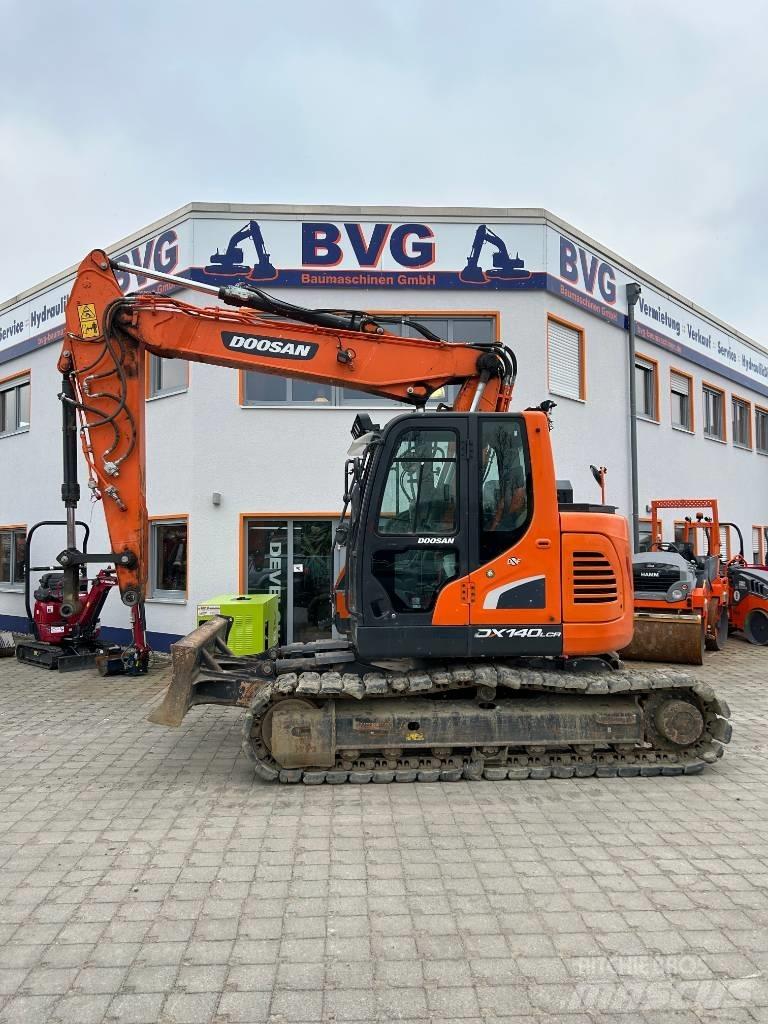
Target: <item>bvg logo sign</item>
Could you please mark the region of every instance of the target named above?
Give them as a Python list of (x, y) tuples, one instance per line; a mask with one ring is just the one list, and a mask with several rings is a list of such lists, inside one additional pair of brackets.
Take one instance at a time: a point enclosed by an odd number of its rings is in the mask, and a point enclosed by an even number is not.
[(492, 225), (451, 224), (435, 226), (420, 222), (342, 222), (318, 221), (288, 222), (250, 220), (237, 228), (226, 243), (220, 238), (206, 265), (192, 266), (188, 273), (192, 280), (229, 285), (239, 280), (271, 282), (280, 287), (304, 286), (370, 288), (487, 288), (545, 287), (545, 274), (528, 270), (517, 246), (508, 245), (512, 227), (495, 230)]
[(170, 229), (156, 237), (150, 239), (115, 257), (116, 262), (133, 264), (136, 268), (133, 274), (123, 271), (116, 271), (115, 276), (122, 291), (128, 291), (133, 287), (131, 279), (134, 275), (139, 288), (152, 283), (150, 279), (141, 273), (142, 269), (147, 270), (152, 269), (160, 272), (171, 273), (176, 269), (179, 259), (179, 239), (175, 230)]
[(367, 238), (361, 223), (344, 223), (341, 227), (337, 224), (324, 222), (315, 223), (306, 222), (301, 225), (301, 249), (303, 266), (329, 268), (337, 266), (348, 256), (353, 256), (359, 268), (379, 268), (383, 254), (387, 251), (397, 265), (405, 268), (416, 269), (427, 267), (434, 263), (436, 255), (436, 245), (433, 232), (428, 225), (417, 223), (407, 223), (396, 226), (386, 223), (378, 223), (365, 226), (370, 232)]
[(572, 283), (593, 297), (598, 297), (612, 306), (616, 301), (616, 289), (615, 272), (610, 265), (569, 240), (560, 236), (560, 278)]

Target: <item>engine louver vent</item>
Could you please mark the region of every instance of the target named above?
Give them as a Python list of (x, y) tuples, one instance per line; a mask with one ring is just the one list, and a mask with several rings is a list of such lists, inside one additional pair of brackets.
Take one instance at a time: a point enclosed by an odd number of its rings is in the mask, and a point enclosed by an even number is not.
[(748, 592), (757, 597), (764, 599), (768, 599), (768, 585), (764, 582), (748, 575), (746, 578)]
[(611, 603), (618, 600), (618, 585), (615, 573), (608, 558), (600, 552), (574, 551), (573, 556), (572, 574), (573, 578), (573, 599), (575, 604), (588, 604)]

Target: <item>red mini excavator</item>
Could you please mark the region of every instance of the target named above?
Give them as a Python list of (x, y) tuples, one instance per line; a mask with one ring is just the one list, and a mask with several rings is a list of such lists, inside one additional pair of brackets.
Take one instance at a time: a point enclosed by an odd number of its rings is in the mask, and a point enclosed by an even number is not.
[[(66, 524), (60, 521), (45, 521), (35, 524), (28, 532), (25, 545), (25, 604), (32, 638), (20, 638), (15, 646), (16, 659), (20, 662), (56, 669), (60, 672), (72, 671), (94, 665), (99, 657), (109, 657), (120, 651), (102, 645), (99, 634), (99, 617), (111, 589), (118, 585), (114, 570), (109, 568), (101, 569), (90, 582), (85, 574), (85, 564), (81, 566), (78, 593), (79, 609), (72, 613), (63, 603), (63, 573), (59, 566), (34, 566), (30, 557), (33, 538), (39, 529), (46, 526), (61, 526)], [(83, 551), (87, 556), (87, 544), (90, 531), (87, 523), (77, 522), (83, 530)], [(33, 595), (31, 595), (32, 572), (43, 572)], [(30, 601), (34, 595), (34, 607)]]
[[(335, 593), (336, 637), (278, 647), (257, 656), (234, 657), (226, 646), (227, 620), (217, 616), (174, 645), (171, 683), (150, 720), (175, 727), (198, 704), (236, 705), (244, 709), (243, 747), (260, 777), (288, 783), (417, 781), (695, 773), (717, 760), (730, 736), (727, 705), (685, 672), (623, 669), (615, 651), (630, 642), (633, 625), (632, 585), (627, 523), (611, 506), (578, 504), (556, 483), (547, 411), (509, 412), (516, 367), (514, 355), (503, 344), (445, 343), (416, 321), (408, 339), (386, 331), (393, 318), (348, 310), (311, 310), (289, 304), (247, 285), (212, 286), (153, 272), (163, 282), (212, 294), (228, 306), (199, 307), (156, 294), (123, 295), (107, 255), (97, 249), (82, 262), (72, 290), (59, 366), (79, 420), (94, 490), (102, 497), (122, 601), (136, 609), (144, 602), (147, 570), (147, 516), (145, 504), (144, 367), (147, 353), (349, 387), (412, 407), (382, 427), (358, 414), (346, 469), (344, 511), (336, 541), (346, 559)], [(77, 600), (76, 551), (68, 551), (64, 599)], [(458, 389), (451, 408), (431, 405), (430, 396), (452, 384)]]

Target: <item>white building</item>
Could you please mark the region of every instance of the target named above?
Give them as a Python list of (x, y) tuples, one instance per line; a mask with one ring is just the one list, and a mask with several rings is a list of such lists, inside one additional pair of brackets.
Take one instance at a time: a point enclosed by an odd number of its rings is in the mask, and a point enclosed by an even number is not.
[[(636, 281), (643, 289), (636, 307), (639, 487), (641, 516), (652, 498), (717, 497), (722, 517), (741, 526), (748, 559), (766, 561), (768, 547), (768, 351), (545, 210), (306, 207), (191, 204), (107, 249), (138, 270), (120, 277), (125, 291), (154, 286), (141, 269), (155, 269), (217, 284), (247, 280), (300, 305), (390, 311), (416, 316), (448, 340), (504, 340), (520, 361), (514, 408), (555, 400), (553, 441), (558, 477), (572, 480), (576, 501), (599, 498), (589, 464), (608, 466), (608, 501), (631, 514), (628, 347), (626, 285)], [(341, 506), (344, 461), (355, 409), (373, 409), (379, 421), (400, 408), (338, 389), (151, 357), (147, 400), (148, 496), (153, 552), (147, 621), (157, 648), (193, 628), (197, 603), (221, 592), (282, 588), (284, 639), (330, 635), (329, 580), (333, 572), (332, 527)], [(64, 307), (75, 269), (71, 269), (0, 305), (0, 628), (24, 629), (26, 619), (22, 593), (24, 532), (38, 520), (62, 518), (58, 352), (63, 334)], [(91, 550), (109, 550), (100, 508), (89, 508), (84, 465), (80, 517), (92, 524)], [(63, 529), (40, 531), (32, 565), (47, 564), (64, 545)], [(112, 595), (101, 618), (106, 627), (126, 628), (127, 612)], [(202, 294), (184, 289), (176, 297), (202, 304)], [(82, 238), (83, 252), (104, 245), (104, 239)]]

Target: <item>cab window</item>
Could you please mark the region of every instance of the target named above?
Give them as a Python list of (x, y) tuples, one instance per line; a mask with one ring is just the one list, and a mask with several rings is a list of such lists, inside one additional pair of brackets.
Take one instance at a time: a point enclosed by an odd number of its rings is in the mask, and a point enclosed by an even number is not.
[(522, 536), (529, 525), (533, 509), (533, 498), (524, 423), (521, 419), (489, 416), (480, 420), (480, 558), (483, 563), (491, 560), (516, 543)]
[(443, 429), (408, 430), (401, 436), (389, 468), (378, 517), (378, 533), (403, 536), (421, 534), (446, 535), (455, 533), (457, 528), (457, 435), (455, 431)]

